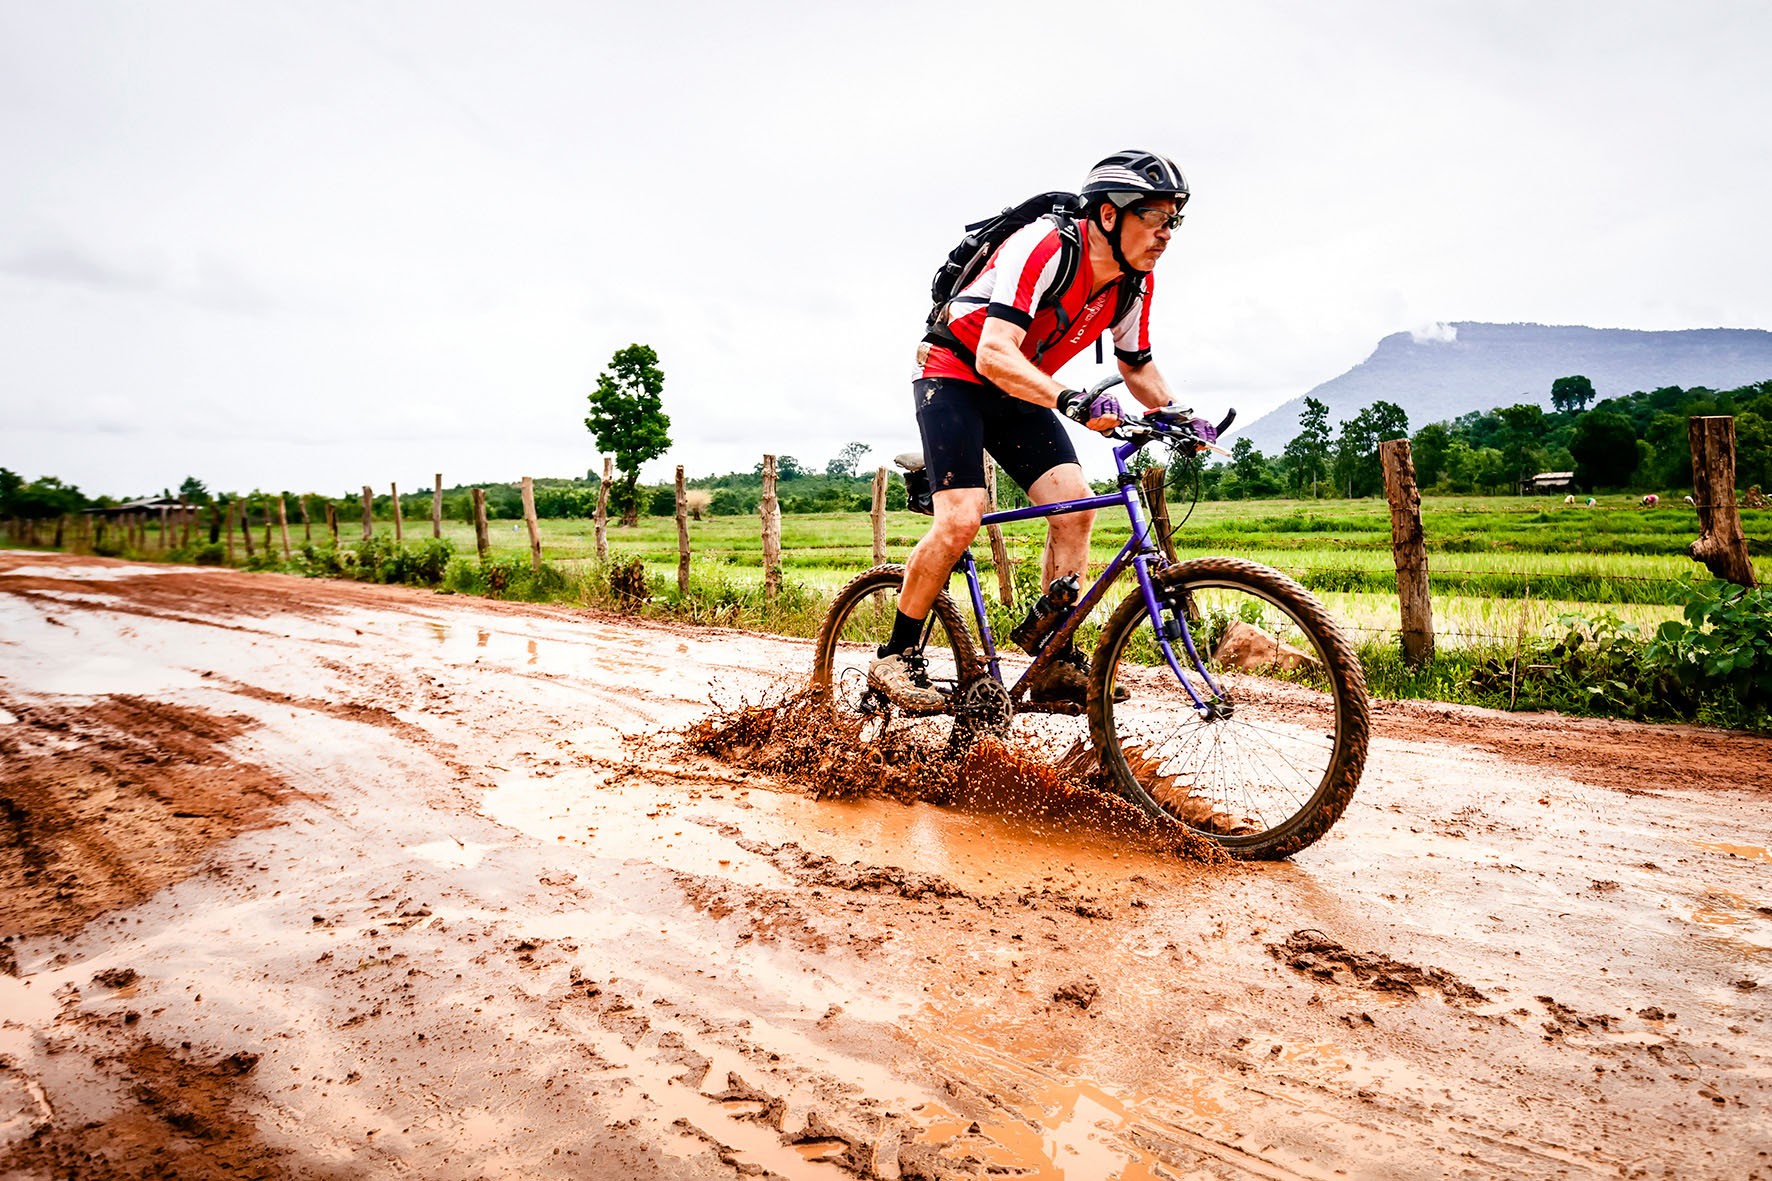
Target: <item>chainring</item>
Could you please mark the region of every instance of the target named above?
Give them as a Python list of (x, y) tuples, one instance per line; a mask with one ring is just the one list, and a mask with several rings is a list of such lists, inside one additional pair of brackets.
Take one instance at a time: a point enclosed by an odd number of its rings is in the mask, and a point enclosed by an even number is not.
[(955, 700), (955, 722), (950, 740), (950, 748), (959, 752), (985, 736), (1007, 737), (1014, 710), (1010, 696), (1001, 683), (987, 675), (980, 675), (958, 691)]

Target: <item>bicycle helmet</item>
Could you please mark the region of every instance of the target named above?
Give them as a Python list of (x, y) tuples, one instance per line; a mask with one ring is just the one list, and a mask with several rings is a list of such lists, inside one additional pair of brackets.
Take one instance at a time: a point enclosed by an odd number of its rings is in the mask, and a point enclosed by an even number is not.
[(1190, 195), (1186, 177), (1173, 161), (1161, 154), (1133, 149), (1115, 153), (1097, 163), (1085, 177), (1080, 193), (1090, 217), (1102, 230), (1122, 271), (1134, 271), (1121, 252), (1120, 233), (1124, 223), (1118, 219), (1110, 232), (1100, 221), (1100, 201), (1108, 201), (1118, 210), (1146, 197), (1174, 199), (1178, 210), (1185, 206)]

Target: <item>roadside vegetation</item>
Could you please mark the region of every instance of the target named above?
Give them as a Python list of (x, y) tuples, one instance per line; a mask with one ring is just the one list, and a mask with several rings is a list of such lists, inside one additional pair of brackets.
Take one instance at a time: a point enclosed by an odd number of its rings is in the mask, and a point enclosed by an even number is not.
[[(1725, 392), (1669, 388), (1586, 406), (1592, 386), (1570, 377), (1553, 389), (1554, 411), (1519, 405), (1420, 428), (1412, 437), (1432, 579), (1436, 657), (1422, 668), (1406, 668), (1398, 652), (1396, 580), (1375, 444), (1407, 432), (1404, 412), (1381, 402), (1331, 434), (1319, 405), (1308, 405), (1301, 434), (1273, 461), (1241, 443), (1230, 462), (1169, 473), (1179, 555), (1233, 554), (1279, 568), (1316, 592), (1358, 644), (1374, 694), (1655, 720), (1690, 720), (1772, 732), (1772, 599), (1713, 580), (1685, 554), (1699, 527), (1680, 490), (1690, 482), (1685, 416), (1717, 412), (1736, 416), (1739, 486), (1772, 481), (1772, 382)], [(820, 468), (778, 455), (782, 577), (778, 595), (766, 600), (757, 520), (762, 468), (688, 481), (692, 562), (688, 590), (678, 589), (674, 488), (630, 483), (628, 466), (612, 499), (607, 562), (597, 561), (593, 522), (600, 477), (534, 481), (546, 563), (533, 570), (517, 484), (490, 483), (444, 490), (442, 537), (393, 543), (391, 497), (372, 500), (376, 536), (362, 542), (359, 495), (285, 497), (298, 539), (288, 562), (271, 544), (267, 512), (277, 493), (213, 493), (193, 477), (178, 489), (203, 522), (189, 546), (137, 554), (114, 533), (98, 553), (214, 565), (229, 561), (223, 522), (244, 512), (266, 539), (250, 557), (238, 548), (233, 562), (246, 568), (434, 587), (439, 591), (580, 605), (795, 636), (813, 636), (831, 593), (873, 561), (869, 448), (852, 442)], [(1005, 529), (1014, 602), (1003, 607), (983, 537), (977, 546), (996, 632), (1005, 633), (1035, 596), (1044, 525), (1027, 521)], [(31, 482), (0, 468), (0, 518), (45, 520), (106, 504), (50, 476)], [(894, 475), (887, 486), (887, 560), (902, 560), (928, 523), (905, 510), (904, 484)], [(1742, 499), (1742, 523), (1764, 582), (1772, 549), (1772, 510), (1751, 493)], [(1546, 466), (1575, 471), (1585, 487), (1577, 497), (1519, 495), (1519, 480)], [(428, 534), (433, 494), (424, 490), (399, 497), (408, 536)], [(1127, 537), (1126, 523), (1102, 515), (1091, 558), (1103, 564)], [(485, 561), (473, 556), (472, 491), (485, 492), (491, 545)], [(654, 401), (648, 357), (634, 353), (624, 381)], [(1660, 492), (1660, 504), (1644, 506), (1644, 490)]]

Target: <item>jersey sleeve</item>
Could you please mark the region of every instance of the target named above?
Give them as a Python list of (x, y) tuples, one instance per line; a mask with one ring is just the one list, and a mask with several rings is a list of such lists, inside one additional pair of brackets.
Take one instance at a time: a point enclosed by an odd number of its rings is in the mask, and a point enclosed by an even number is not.
[(1139, 368), (1151, 360), (1149, 333), (1149, 312), (1154, 276), (1146, 273), (1139, 293), (1112, 328), (1116, 359), (1133, 368)]
[(1008, 321), (1025, 330), (1030, 326), (1041, 300), (1057, 281), (1061, 263), (1061, 236), (1056, 224), (1043, 217), (1015, 232), (1000, 247), (992, 268), (993, 282), (988, 299), (987, 316)]

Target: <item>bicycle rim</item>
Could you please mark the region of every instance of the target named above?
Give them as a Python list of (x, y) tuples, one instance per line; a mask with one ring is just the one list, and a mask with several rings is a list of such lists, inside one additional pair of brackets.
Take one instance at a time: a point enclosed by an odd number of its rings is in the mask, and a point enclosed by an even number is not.
[[(1170, 818), (1213, 839), (1241, 858), (1286, 857), (1321, 837), (1345, 809), (1364, 763), (1367, 717), (1364, 678), (1356, 659), (1321, 605), (1298, 584), (1271, 570), (1234, 559), (1199, 559), (1165, 571), (1159, 580), (1167, 614), (1181, 611), (1210, 679), (1201, 676), (1179, 644), (1176, 654), (1194, 691), (1209, 708), (1199, 711), (1160, 656), (1139, 595), (1118, 610), (1104, 633), (1092, 699), (1092, 732), (1120, 792), (1152, 813)], [(1117, 705), (1110, 699), (1113, 684), (1125, 685), (1131, 696)]]

